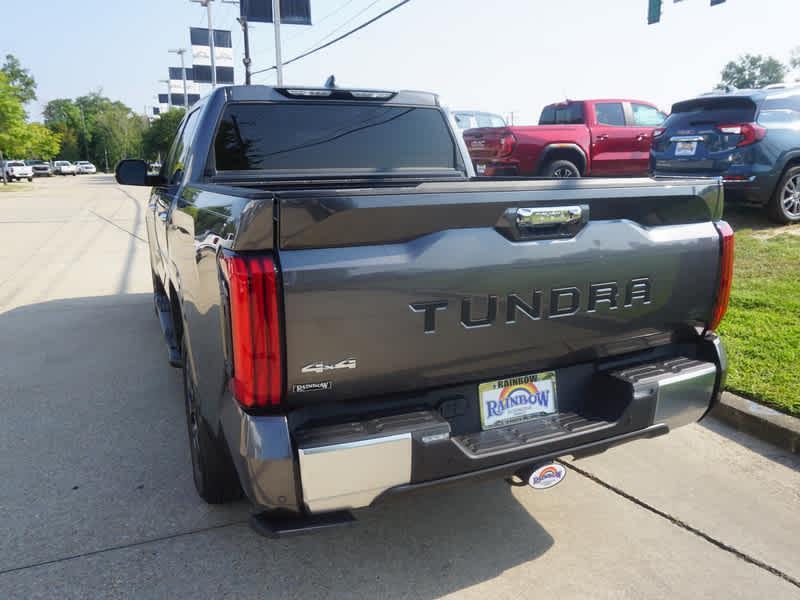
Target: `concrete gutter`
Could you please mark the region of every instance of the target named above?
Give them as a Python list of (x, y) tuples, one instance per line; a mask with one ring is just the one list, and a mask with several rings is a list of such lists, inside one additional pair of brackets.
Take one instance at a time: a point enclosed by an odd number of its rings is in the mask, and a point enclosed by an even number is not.
[(796, 454), (800, 454), (800, 419), (779, 412), (767, 407), (728, 392), (724, 392), (719, 403), (715, 406), (710, 415), (741, 431)]

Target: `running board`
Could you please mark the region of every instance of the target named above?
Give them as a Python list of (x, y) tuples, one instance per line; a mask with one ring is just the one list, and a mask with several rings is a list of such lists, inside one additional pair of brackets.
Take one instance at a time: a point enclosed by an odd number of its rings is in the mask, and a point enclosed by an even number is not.
[(164, 338), (167, 345), (169, 362), (171, 366), (182, 369), (183, 365), (181, 351), (176, 338), (169, 299), (164, 294), (156, 294), (154, 297), (155, 306)]
[(276, 515), (266, 512), (252, 515), (250, 519), (250, 525), (257, 533), (272, 539), (313, 533), (323, 530), (352, 525), (357, 521), (350, 511), (339, 511), (319, 514), (293, 515)]

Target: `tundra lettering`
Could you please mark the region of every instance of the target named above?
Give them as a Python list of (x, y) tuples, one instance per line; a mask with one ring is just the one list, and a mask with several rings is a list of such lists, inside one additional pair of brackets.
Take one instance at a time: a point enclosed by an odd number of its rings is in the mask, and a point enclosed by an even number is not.
[[(551, 289), (549, 296), (549, 307), (545, 310), (542, 305), (543, 290), (533, 290), (530, 304), (521, 298), (520, 294), (513, 292), (505, 295), (505, 325), (513, 325), (517, 323), (517, 312), (534, 321), (572, 316), (581, 311), (581, 289), (574, 286)], [(498, 295), (487, 295), (485, 310), (476, 315), (477, 310), (473, 310), (471, 297), (462, 299), (461, 303), (460, 324), (467, 329), (490, 327), (495, 323), (498, 307)], [(584, 312), (593, 313), (602, 307), (613, 311), (619, 308), (618, 300), (620, 284), (613, 282), (590, 284), (587, 304)], [(631, 309), (635, 304), (646, 305), (651, 303), (651, 282), (648, 277), (631, 279), (625, 286), (625, 302), (622, 308)], [(424, 334), (436, 333), (436, 312), (446, 311), (448, 307), (447, 301), (429, 301), (409, 304), (411, 311), (417, 313), (424, 313), (423, 328)]]

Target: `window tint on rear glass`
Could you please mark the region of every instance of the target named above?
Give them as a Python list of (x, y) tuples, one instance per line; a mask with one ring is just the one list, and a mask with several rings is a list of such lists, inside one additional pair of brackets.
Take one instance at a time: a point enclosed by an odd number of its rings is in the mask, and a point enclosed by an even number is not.
[(766, 98), (762, 104), (758, 118), (758, 122), (763, 125), (778, 127), (782, 125), (793, 125), (800, 122), (800, 95), (780, 95)]
[(642, 104), (632, 103), (632, 108), (634, 123), (634, 125), (644, 127), (658, 127), (663, 123), (666, 117), (662, 112), (651, 106)]
[(625, 118), (622, 103), (596, 103), (595, 105), (596, 119), (598, 124), (601, 124), (615, 126), (625, 126)]
[(580, 124), (584, 123), (583, 103), (579, 102), (574, 102), (569, 104), (559, 105), (551, 105), (544, 108), (541, 114), (539, 122), (540, 125)]
[(702, 98), (676, 103), (672, 109), (672, 113), (663, 125), (670, 131), (677, 129), (686, 129), (691, 130), (699, 127), (723, 124), (747, 123), (755, 121), (756, 104), (749, 97), (723, 96)]
[(389, 173), (397, 169), (423, 171), (457, 168), (455, 146), (442, 113), (435, 109), (365, 104), (344, 104), (302, 103), (268, 104), (232, 104), (226, 109), (215, 140), (216, 167), (218, 171), (262, 170), (289, 173), (338, 169), (369, 174)]

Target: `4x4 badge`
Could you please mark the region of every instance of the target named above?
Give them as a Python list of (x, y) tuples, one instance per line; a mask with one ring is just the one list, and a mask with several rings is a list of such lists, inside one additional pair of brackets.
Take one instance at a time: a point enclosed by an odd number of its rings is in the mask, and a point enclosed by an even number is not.
[(357, 368), (357, 362), (355, 358), (350, 358), (348, 359), (342, 360), (334, 364), (316, 363), (308, 364), (301, 369), (301, 373), (306, 374), (320, 374), (329, 371), (343, 369), (353, 369)]

